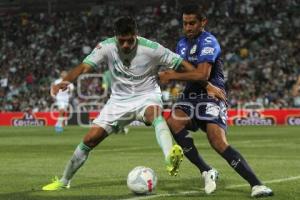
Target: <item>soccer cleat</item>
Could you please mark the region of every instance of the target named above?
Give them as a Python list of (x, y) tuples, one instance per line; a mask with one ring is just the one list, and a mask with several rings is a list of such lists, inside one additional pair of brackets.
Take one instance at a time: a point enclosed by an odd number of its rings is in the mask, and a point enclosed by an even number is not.
[(214, 169), (210, 169), (209, 171), (205, 171), (202, 173), (202, 177), (204, 178), (205, 185), (204, 189), (206, 194), (210, 194), (216, 190), (216, 180), (217, 180), (219, 175), (218, 171)]
[(169, 174), (169, 175), (173, 176), (177, 176), (177, 175), (179, 171), (179, 167), (183, 159), (183, 152), (182, 148), (178, 145), (173, 145), (173, 146), (166, 160), (167, 167), (166, 167)]
[(55, 126), (55, 129), (56, 133), (60, 133), (63, 132), (63, 127), (61, 126)]
[(70, 182), (66, 185), (61, 181), (57, 178), (59, 177), (55, 177), (52, 181), (52, 183), (48, 184), (44, 186), (43, 186), (42, 190), (47, 191), (52, 191), (59, 190), (67, 188), (68, 190), (70, 187)]
[(255, 198), (262, 197), (273, 196), (274, 194), (272, 190), (264, 185), (257, 185), (252, 187), (251, 197), (257, 197)]

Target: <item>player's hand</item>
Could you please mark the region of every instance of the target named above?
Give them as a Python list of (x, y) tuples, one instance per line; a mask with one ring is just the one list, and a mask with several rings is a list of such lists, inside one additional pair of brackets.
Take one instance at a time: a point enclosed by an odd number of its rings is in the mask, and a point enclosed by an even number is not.
[(68, 86), (68, 85), (71, 83), (67, 81), (63, 81), (55, 85), (52, 85), (51, 88), (50, 92), (51, 96), (56, 96), (60, 89), (61, 90), (63, 91), (66, 90)]
[(166, 84), (170, 82), (172, 80), (174, 73), (177, 73), (173, 70), (168, 70), (166, 71), (160, 72), (159, 75), (159, 79), (162, 84)]
[(227, 104), (227, 99), (224, 91), (221, 89), (215, 86), (210, 83), (209, 82), (206, 88), (208, 95), (223, 101)]

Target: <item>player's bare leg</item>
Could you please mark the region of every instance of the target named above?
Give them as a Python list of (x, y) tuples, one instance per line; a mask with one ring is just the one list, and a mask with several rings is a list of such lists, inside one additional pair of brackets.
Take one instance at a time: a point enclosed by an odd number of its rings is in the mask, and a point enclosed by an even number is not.
[(212, 123), (208, 123), (207, 126), (207, 136), (209, 141), (211, 145), (229, 164), (235, 171), (249, 183), (252, 189), (251, 197), (252, 196), (253, 197), (272, 196), (273, 194), (272, 190), (266, 186), (262, 185), (261, 181), (258, 179), (246, 161), (240, 153), (228, 144), (226, 137), (225, 131), (216, 124)]
[(162, 149), (162, 150), (164, 154), (167, 166), (167, 170), (171, 176), (175, 176), (178, 174), (179, 170), (180, 163), (182, 162), (183, 156), (183, 152), (180, 146), (178, 145), (173, 145), (171, 133), (169, 128), (165, 120), (162, 115), (162, 108), (156, 105), (155, 105), (147, 107), (144, 116), (147, 124), (152, 124), (152, 125), (155, 129), (156, 138), (158, 143)]
[(60, 179), (56, 178), (53, 182), (43, 187), (44, 188), (41, 189), (50, 191), (53, 190), (57, 190), (70, 187), (70, 182), (72, 178), (79, 168), (84, 164), (88, 157), (90, 151), (95, 147), (108, 136), (107, 132), (101, 127), (94, 125), (84, 137), (83, 142), (80, 143), (75, 150), (70, 160), (67, 164), (63, 173), (63, 175)]
[(207, 164), (199, 154), (197, 149), (194, 144), (194, 142), (192, 136), (186, 129), (186, 127), (191, 126), (191, 121), (189, 117), (188, 117), (186, 113), (179, 109), (175, 109), (171, 116), (167, 121), (170, 128), (172, 132), (173, 136), (176, 141), (183, 149), (184, 155), (199, 169), (201, 174), (204, 179), (205, 185), (205, 191), (208, 195), (209, 194), (215, 191), (216, 187), (216, 185), (215, 180), (216, 180), (218, 176), (218, 172)]

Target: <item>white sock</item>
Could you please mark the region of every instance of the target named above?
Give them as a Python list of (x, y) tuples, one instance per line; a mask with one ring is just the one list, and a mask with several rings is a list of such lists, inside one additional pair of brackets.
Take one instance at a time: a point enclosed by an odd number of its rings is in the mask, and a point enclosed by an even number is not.
[(164, 155), (166, 159), (172, 149), (173, 143), (173, 142), (170, 130), (165, 120), (162, 116), (160, 116), (155, 119), (154, 120), (152, 124), (153, 125), (155, 129), (156, 137), (157, 141), (161, 148), (164, 154)]
[(73, 155), (70, 160), (67, 164), (64, 171), (62, 178), (59, 180), (61, 181), (66, 185), (67, 185), (79, 168), (84, 164), (88, 157), (89, 151), (92, 149), (89, 147), (81, 142), (77, 147), (74, 152)]
[(58, 119), (56, 123), (56, 126), (63, 126), (64, 117), (58, 117)]

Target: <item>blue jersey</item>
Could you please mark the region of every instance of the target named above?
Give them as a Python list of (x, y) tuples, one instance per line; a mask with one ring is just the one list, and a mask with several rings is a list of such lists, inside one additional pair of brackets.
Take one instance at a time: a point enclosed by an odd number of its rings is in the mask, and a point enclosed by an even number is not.
[[(212, 84), (224, 90), (224, 82), (223, 67), (223, 63), (220, 57), (221, 55), (221, 49), (219, 44), (217, 40), (211, 33), (204, 31), (194, 40), (190, 40), (186, 37), (182, 37), (177, 44), (176, 53), (180, 55), (183, 59), (190, 62), (196, 67), (200, 63), (208, 62), (212, 64), (212, 68), (209, 80)], [(200, 86), (200, 84), (196, 82), (188, 82), (185, 89), (183, 94), (188, 95), (191, 93), (202, 94), (206, 94), (206, 90)]]

